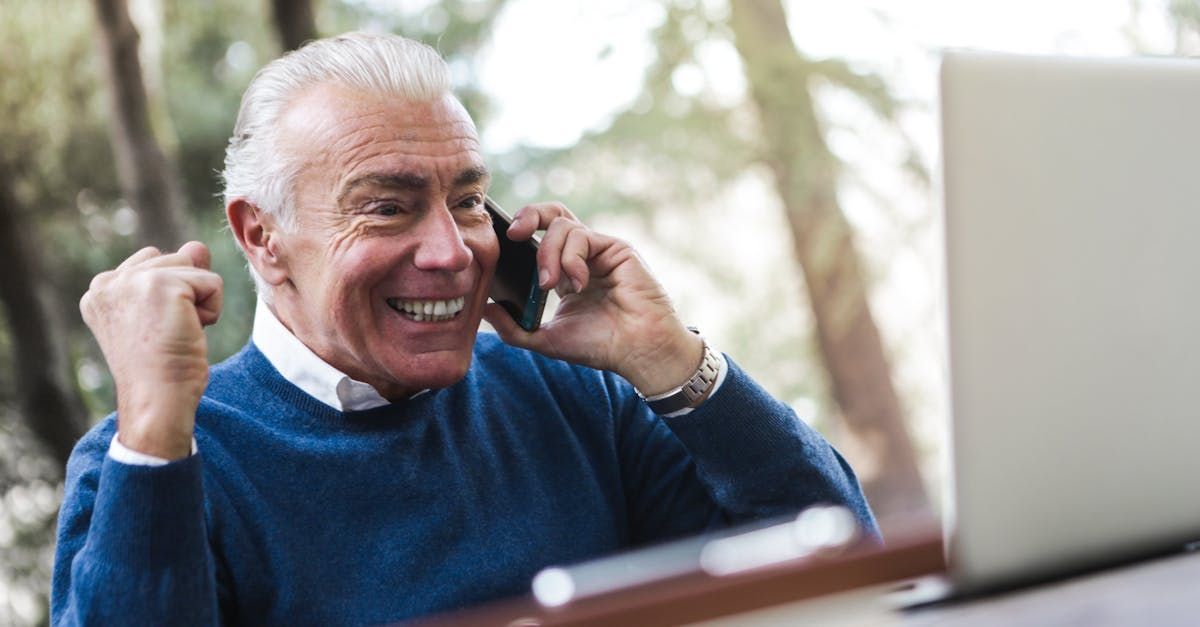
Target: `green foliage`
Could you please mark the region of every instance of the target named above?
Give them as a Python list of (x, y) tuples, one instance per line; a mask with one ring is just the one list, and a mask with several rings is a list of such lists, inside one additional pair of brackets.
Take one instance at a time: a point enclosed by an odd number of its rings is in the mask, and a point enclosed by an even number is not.
[(71, 293), (80, 283), (75, 269), (103, 261), (97, 248), (77, 244), (91, 239), (81, 212), (83, 204), (103, 215), (112, 213), (95, 206), (90, 198), (116, 199), (117, 187), (105, 121), (107, 104), (99, 87), (99, 69), (93, 46), (89, 11), (79, 11), (75, 2), (28, 2), (6, 3), (4, 20), (0, 20), (0, 72), (5, 78), (0, 84), (0, 166), (10, 170), (17, 199), (43, 231), (47, 242), (43, 261), (63, 292)]
[(23, 204), (38, 206), (40, 215), (71, 213), (77, 188), (94, 187), (115, 191), (115, 178), (108, 152), (102, 93), (98, 89), (98, 74), (90, 34), (90, 12), (65, 9), (69, 2), (23, 2), (5, 4), (5, 19), (0, 20), (0, 72), (5, 78), (0, 84), (0, 129), (5, 141), (0, 144), (0, 161), (22, 175), (17, 192)]
[[(204, 226), (212, 225), (204, 217), (223, 214), (219, 175), (223, 167), (224, 150), (236, 116), (241, 94), (259, 66), (278, 55), (278, 48), (268, 27), (271, 19), (264, 3), (215, 1), (202, 3), (188, 2), (165, 3), (163, 40), (168, 43), (163, 50), (161, 71), (164, 76), (166, 103), (177, 136), (169, 142), (179, 147), (176, 157), (191, 214)], [(211, 244), (211, 230), (203, 229), (201, 233), (205, 242)]]
[(1200, 3), (1196, 0), (1171, 0), (1169, 6), (1169, 14), (1179, 23), (1188, 26), (1195, 30), (1200, 30)]

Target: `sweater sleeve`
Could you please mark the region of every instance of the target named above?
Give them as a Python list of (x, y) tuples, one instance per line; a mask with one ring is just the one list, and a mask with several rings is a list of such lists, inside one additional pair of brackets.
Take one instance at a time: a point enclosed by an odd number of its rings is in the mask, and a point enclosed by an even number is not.
[(877, 526), (853, 470), (823, 437), (799, 419), (790, 408), (774, 399), (726, 356), (729, 368), (725, 383), (701, 407), (684, 415), (667, 418), (658, 417), (635, 396), (619, 401), (624, 414), (619, 445), (623, 468), (635, 542), (660, 540), (678, 535), (790, 514), (816, 504), (846, 505), (869, 535), (878, 536)]
[(68, 463), (64, 497), (59, 516), (56, 554), (52, 585), (51, 613), (53, 625), (120, 624), (210, 625), (218, 623), (215, 571), (206, 534), (201, 458), (199, 453), (158, 467), (123, 464), (105, 454), (113, 428), (96, 429), (78, 444)]

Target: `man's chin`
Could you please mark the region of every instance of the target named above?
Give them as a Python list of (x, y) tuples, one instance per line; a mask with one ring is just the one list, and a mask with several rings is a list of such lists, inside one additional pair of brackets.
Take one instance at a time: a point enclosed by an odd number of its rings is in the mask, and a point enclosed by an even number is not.
[(381, 391), (385, 397), (393, 401), (400, 400), (424, 390), (450, 387), (463, 379), (468, 371), (472, 360), (472, 354), (468, 352), (464, 355), (451, 354), (420, 355), (410, 358), (400, 367), (391, 369), (393, 380), (400, 383), (392, 394)]

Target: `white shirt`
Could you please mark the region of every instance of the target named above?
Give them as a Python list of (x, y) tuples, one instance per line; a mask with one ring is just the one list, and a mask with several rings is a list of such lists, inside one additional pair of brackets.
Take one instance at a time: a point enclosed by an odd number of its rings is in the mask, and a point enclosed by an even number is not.
[(323, 360), (314, 353), (282, 324), (266, 304), (260, 298), (257, 303), (251, 338), (254, 343), (275, 369), (287, 380), (326, 405), (343, 412), (364, 410), (389, 404), (371, 385), (351, 378)]
[[(372, 385), (351, 378), (320, 358), (284, 326), (260, 297), (257, 302), (251, 338), (255, 345), (268, 361), (283, 377), (306, 393), (334, 409), (343, 412), (364, 410), (389, 404)], [(166, 464), (169, 460), (135, 451), (121, 444), (115, 434), (110, 444), (109, 456), (121, 463), (152, 466)], [(727, 364), (723, 354), (717, 352), (719, 367), (718, 376), (710, 396), (722, 385), (727, 372)], [(667, 415), (671, 417), (688, 414), (693, 409), (687, 408)], [(194, 437), (192, 443), (192, 454), (196, 454), (197, 446)], [(426, 389), (414, 394), (414, 398), (430, 390)]]

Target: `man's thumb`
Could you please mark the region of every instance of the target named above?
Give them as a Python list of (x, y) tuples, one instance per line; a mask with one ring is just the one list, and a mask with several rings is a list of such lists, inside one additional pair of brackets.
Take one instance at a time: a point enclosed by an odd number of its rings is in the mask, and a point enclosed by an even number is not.
[(198, 241), (189, 241), (179, 248), (179, 252), (186, 254), (191, 257), (194, 266), (206, 270), (210, 269), (211, 259), (211, 255), (209, 249), (202, 243)]

